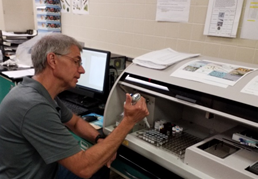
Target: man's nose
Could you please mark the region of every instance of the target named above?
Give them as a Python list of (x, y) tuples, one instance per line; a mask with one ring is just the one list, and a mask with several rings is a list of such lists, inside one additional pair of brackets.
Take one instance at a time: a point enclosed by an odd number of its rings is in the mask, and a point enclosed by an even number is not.
[(84, 74), (85, 72), (85, 70), (83, 66), (81, 65), (79, 68), (79, 72), (80, 74)]

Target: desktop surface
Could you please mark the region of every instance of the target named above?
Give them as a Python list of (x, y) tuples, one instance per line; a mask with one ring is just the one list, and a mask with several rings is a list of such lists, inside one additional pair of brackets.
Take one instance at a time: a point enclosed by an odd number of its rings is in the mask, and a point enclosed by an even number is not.
[(19, 68), (19, 67), (15, 65), (16, 66), (4, 66), (0, 65), (0, 71), (3, 76), (7, 76), (5, 75), (1, 72), (10, 71), (17, 71), (25, 69), (23, 68)]

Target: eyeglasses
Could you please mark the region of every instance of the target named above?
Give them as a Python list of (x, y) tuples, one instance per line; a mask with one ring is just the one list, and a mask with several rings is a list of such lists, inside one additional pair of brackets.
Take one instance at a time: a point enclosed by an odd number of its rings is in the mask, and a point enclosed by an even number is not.
[(74, 62), (75, 65), (79, 68), (81, 66), (82, 66), (81, 58), (79, 57), (78, 56), (79, 60), (77, 60), (74, 58), (70, 57), (66, 55), (58, 54), (60, 53), (54, 53), (57, 55), (66, 57)]

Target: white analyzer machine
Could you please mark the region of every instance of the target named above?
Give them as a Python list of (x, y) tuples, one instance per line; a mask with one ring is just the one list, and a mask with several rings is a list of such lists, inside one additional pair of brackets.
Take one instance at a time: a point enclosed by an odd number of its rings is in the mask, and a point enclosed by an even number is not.
[[(171, 76), (171, 73), (193, 59), (187, 59), (171, 66), (163, 70), (156, 70), (147, 68), (132, 64), (126, 68), (117, 80), (112, 88), (107, 101), (104, 116), (103, 130), (106, 135), (112, 132), (116, 126), (115, 124), (123, 110), (123, 106), (125, 99), (125, 93), (139, 93), (147, 99), (147, 105), (150, 113), (147, 118), (150, 128), (147, 127), (144, 121), (136, 124), (132, 131), (127, 136), (123, 145), (183, 178), (196, 179), (227, 179), (231, 178), (238, 179), (249, 179), (258, 178), (257, 164), (258, 160), (257, 139), (258, 141), (258, 97), (250, 94), (242, 93), (241, 90), (248, 82), (258, 75), (258, 71), (254, 71), (244, 77), (234, 85), (225, 88)], [(221, 59), (206, 57), (199, 57), (195, 59), (202, 59), (235, 64), (254, 68), (258, 68), (258, 65), (228, 61)]]

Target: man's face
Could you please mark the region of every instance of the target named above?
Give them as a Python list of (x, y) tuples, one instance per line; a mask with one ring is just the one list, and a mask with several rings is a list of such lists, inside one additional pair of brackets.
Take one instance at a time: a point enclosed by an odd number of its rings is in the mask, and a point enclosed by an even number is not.
[(61, 85), (64, 86), (65, 89), (68, 89), (72, 87), (75, 87), (77, 82), (80, 77), (80, 74), (86, 73), (83, 67), (81, 65), (81, 61), (80, 52), (77, 46), (72, 46), (70, 49), (70, 53), (63, 55), (56, 54), (56, 55), (58, 59), (58, 64), (55, 75), (61, 80)]

